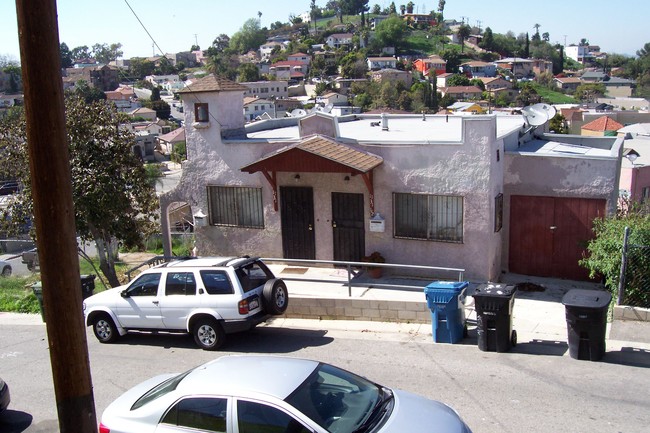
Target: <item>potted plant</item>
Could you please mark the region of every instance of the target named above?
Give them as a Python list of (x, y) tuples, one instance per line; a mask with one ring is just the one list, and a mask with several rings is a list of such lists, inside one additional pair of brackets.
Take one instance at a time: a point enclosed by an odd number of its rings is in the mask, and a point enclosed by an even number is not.
[[(363, 262), (374, 263), (385, 263), (386, 261), (384, 257), (379, 252), (375, 251), (368, 256), (364, 256), (362, 259)], [(371, 266), (367, 266), (366, 268), (370, 277), (373, 278), (380, 278), (382, 275), (382, 267)]]

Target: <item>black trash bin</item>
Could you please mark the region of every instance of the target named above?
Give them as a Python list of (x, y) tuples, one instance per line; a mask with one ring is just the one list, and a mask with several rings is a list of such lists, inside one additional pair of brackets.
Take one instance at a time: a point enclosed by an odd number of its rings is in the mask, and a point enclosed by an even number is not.
[(85, 299), (93, 295), (93, 293), (95, 286), (94, 280), (96, 276), (93, 274), (88, 275), (81, 275), (81, 283), (82, 295), (82, 299)]
[(477, 288), (473, 296), (474, 298), (477, 315), (477, 324), (478, 344), (479, 350), (486, 351), (506, 352), (516, 345), (516, 331), (512, 329), (512, 313), (516, 289), (513, 285), (491, 284), (487, 284)]
[(602, 290), (572, 289), (564, 295), (562, 302), (565, 307), (568, 335), (569, 353), (573, 359), (597, 361), (604, 357), (606, 346), (605, 339), (606, 335), (607, 313), (612, 297), (610, 293)]

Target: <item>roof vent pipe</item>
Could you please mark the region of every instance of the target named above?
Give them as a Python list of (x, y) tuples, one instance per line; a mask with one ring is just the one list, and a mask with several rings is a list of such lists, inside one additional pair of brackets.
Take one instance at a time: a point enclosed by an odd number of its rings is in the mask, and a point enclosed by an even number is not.
[(389, 130), (388, 125), (388, 121), (387, 117), (385, 113), (381, 113), (381, 117), (382, 131), (387, 131)]

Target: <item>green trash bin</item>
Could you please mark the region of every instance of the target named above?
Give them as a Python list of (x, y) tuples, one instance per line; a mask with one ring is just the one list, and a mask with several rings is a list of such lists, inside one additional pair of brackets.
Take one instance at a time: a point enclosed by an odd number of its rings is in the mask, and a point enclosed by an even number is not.
[(40, 280), (32, 285), (33, 292), (37, 299), (39, 304), (41, 315), (43, 322), (46, 322), (44, 306), (43, 308), (42, 284)]

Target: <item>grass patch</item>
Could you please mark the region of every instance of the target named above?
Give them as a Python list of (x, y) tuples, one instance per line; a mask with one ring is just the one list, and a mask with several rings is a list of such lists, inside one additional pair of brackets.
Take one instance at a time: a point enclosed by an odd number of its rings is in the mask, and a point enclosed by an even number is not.
[(572, 97), (567, 95), (560, 92), (554, 91), (547, 88), (536, 83), (532, 83), (534, 90), (539, 94), (543, 101), (552, 104), (567, 104), (578, 103), (578, 101)]
[(0, 311), (20, 313), (40, 313), (40, 307), (37, 299), (33, 292), (32, 285), (39, 280), (38, 273), (28, 277), (10, 277), (0, 279)]

